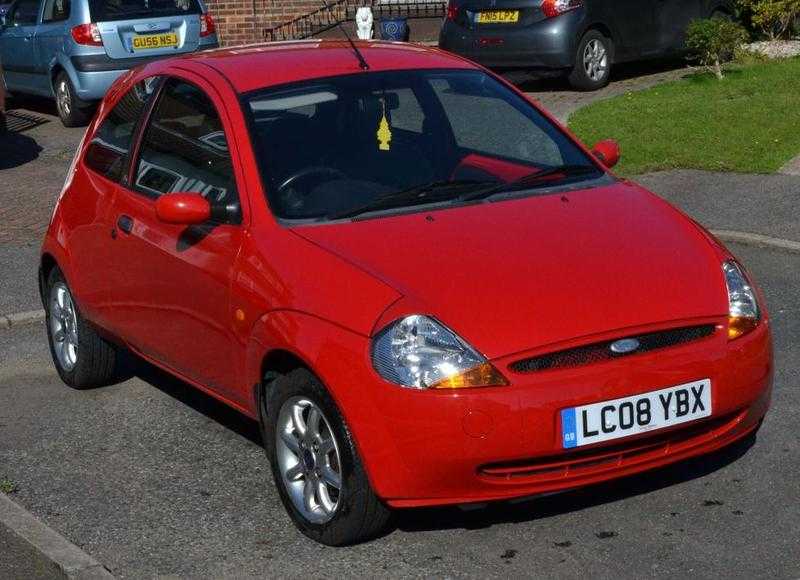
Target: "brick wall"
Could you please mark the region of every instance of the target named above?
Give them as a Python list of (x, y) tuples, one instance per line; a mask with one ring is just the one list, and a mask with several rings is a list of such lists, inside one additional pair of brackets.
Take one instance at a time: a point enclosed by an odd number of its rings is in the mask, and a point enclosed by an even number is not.
[(207, 5), (217, 25), (217, 30), (221, 45), (226, 46), (231, 46), (263, 41), (263, 29), (275, 26), (318, 9), (322, 6), (321, 0), (206, 0)]

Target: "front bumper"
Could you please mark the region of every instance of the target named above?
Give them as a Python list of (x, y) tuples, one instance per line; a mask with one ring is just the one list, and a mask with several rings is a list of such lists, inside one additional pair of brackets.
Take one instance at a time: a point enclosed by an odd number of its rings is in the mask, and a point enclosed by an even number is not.
[(439, 45), (443, 49), (460, 55), (488, 67), (523, 67), (532, 69), (551, 70), (571, 69), (574, 65), (577, 44), (581, 32), (585, 25), (585, 10), (579, 9), (560, 16), (523, 26), (504, 25), (485, 28), (475, 24), (473, 28), (448, 20), (444, 21), (440, 32)]
[[(521, 353), (492, 362), (509, 378), (512, 386), (447, 392), (413, 391), (388, 384), (377, 377), (370, 367), (350, 371), (366, 387), (358, 390), (358, 401), (340, 400), (377, 494), (393, 508), (483, 502), (552, 493), (642, 472), (719, 449), (755, 431), (770, 405), (773, 367), (769, 324), (766, 320), (752, 333), (729, 344), (722, 320), (714, 321), (721, 327), (710, 337), (676, 347), (582, 367), (525, 374), (513, 373), (507, 365), (529, 354)], [(646, 434), (566, 451), (561, 444), (560, 409), (633, 395), (702, 378), (712, 379), (714, 412), (710, 418)]]

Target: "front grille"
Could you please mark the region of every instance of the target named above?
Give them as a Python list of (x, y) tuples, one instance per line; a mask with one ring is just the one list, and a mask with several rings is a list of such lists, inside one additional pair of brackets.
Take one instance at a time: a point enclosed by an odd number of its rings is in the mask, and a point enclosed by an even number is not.
[[(709, 324), (667, 330), (638, 335), (624, 337), (551, 353), (516, 361), (508, 366), (513, 372), (527, 373), (560, 368), (576, 367), (665, 348), (697, 340), (712, 335), (715, 330), (715, 325)], [(616, 353), (611, 350), (611, 345), (623, 339), (636, 339), (639, 343), (639, 347), (631, 352), (623, 353)]]

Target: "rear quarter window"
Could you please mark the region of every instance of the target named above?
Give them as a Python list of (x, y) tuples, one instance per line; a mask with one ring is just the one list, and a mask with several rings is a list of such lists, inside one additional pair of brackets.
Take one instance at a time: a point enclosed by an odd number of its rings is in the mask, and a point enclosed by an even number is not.
[(198, 0), (90, 0), (89, 4), (92, 22), (103, 22), (185, 15), (202, 13)]
[(127, 167), (128, 157), (136, 126), (157, 86), (158, 77), (150, 77), (135, 84), (117, 103), (102, 122), (89, 144), (85, 159), (85, 164), (94, 171), (114, 181), (121, 181)]

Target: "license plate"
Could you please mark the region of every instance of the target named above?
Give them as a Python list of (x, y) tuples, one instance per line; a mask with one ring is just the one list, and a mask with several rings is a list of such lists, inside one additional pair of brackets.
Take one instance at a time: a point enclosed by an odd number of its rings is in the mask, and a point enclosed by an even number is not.
[(708, 378), (689, 383), (633, 396), (561, 410), (563, 448), (573, 448), (625, 437), (685, 423), (710, 416), (712, 412), (711, 401), (711, 382)]
[(499, 11), (491, 11), (479, 12), (477, 15), (477, 23), (481, 24), (504, 23), (516, 23), (519, 19), (519, 11), (515, 10), (511, 11), (507, 10), (501, 10)]
[(134, 50), (139, 50), (152, 49), (166, 47), (177, 46), (178, 42), (178, 38), (176, 33), (163, 33), (165, 34), (141, 35), (135, 35), (132, 39), (132, 46)]

